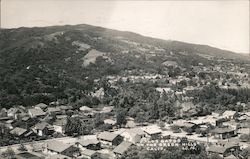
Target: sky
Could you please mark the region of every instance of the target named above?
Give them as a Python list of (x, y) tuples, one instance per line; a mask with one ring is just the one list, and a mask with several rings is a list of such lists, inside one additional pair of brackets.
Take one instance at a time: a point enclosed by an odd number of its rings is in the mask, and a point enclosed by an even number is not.
[(27, 27), (42, 26), (60, 25), (71, 24), (87, 24), (105, 27), (119, 30), (136, 32), (143, 35), (160, 38), (168, 40), (175, 40), (199, 44), (204, 44), (240, 53), (249, 53), (249, 30), (249, 0), (240, 0), (218, 1), (214, 0), (206, 1), (170, 1), (168, 0), (164, 1), (122, 0), (93, 0), (89, 1), (85, 0), (2, 0), (2, 28), (9, 28)]

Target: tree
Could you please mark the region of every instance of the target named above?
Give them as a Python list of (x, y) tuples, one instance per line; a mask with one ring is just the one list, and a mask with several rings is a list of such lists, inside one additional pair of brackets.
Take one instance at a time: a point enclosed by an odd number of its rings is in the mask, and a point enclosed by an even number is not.
[(126, 120), (126, 113), (124, 109), (119, 109), (118, 111), (117, 109), (116, 116), (116, 121), (118, 126), (120, 126), (125, 125), (127, 121)]
[(99, 114), (96, 114), (94, 121), (94, 127), (99, 127), (99, 126), (104, 124), (104, 120), (103, 115), (98, 113)]
[(27, 151), (27, 148), (22, 144), (20, 144), (20, 146), (18, 148), (19, 151)]

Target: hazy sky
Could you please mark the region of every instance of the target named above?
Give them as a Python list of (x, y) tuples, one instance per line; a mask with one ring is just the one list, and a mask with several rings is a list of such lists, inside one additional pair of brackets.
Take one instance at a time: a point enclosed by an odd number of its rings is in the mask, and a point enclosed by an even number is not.
[(62, 25), (67, 24), (79, 24), (83, 23), (121, 30), (133, 31), (141, 34), (164, 39), (168, 39), (209, 45), (225, 49), (243, 53), (249, 53), (249, 0), (221, 1), (137, 1), (119, 0), (121, 1), (107, 0), (94, 0), (90, 1), (82, 0), (2, 0), (2, 26), (6, 28), (14, 28), (24, 26), (28, 27), (37, 26)]

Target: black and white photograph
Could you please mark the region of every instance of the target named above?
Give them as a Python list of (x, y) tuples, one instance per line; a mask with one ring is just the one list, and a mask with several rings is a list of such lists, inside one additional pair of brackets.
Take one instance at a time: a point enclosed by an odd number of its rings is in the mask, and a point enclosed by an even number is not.
[(250, 0), (84, 0), (0, 0), (0, 159), (7, 159), (250, 159)]

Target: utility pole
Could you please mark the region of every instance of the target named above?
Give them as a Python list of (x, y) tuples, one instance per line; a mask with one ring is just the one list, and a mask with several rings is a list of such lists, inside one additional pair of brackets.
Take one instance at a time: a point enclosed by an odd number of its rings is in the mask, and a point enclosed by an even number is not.
[(2, 23), (1, 22), (2, 18), (1, 20), (2, 15), (2, 11), (1, 13), (2, 9), (2, 5), (1, 7), (2, 0), (0, 0), (0, 29), (2, 29)]

